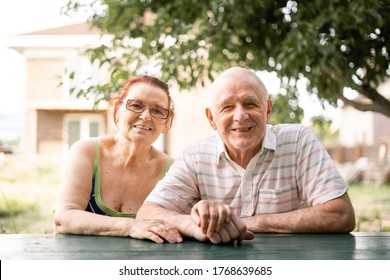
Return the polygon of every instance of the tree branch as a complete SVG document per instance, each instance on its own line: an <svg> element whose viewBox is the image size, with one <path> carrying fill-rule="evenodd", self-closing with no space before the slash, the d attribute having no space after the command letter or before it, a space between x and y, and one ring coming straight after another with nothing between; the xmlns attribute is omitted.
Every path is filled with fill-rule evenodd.
<svg viewBox="0 0 390 280"><path fill-rule="evenodd" d="M358 110L363 111L371 111L375 112L380 113L388 117L390 117L390 111L383 108L376 103L369 103L359 102L355 100L351 100L345 97L344 95L340 94L334 94L345 103L353 107ZM389 102L390 104L390 101L388 101Z"/></svg>
<svg viewBox="0 0 390 280"><path fill-rule="evenodd" d="M390 118L390 100L386 98L382 95L374 88L366 84L361 86L361 87L357 89L358 93L367 98L368 102L363 100L362 102L355 100L351 100L347 98L341 93L335 93L331 95L333 95L340 99L347 104L351 105L353 107L358 110L365 111L373 111L384 115ZM322 68L323 73L328 76L336 82L340 83L346 78L341 74L336 72L326 65L324 65L320 68Z"/></svg>
<svg viewBox="0 0 390 280"><path fill-rule="evenodd" d="M385 111L390 111L390 100L385 97L378 92L375 88L373 88L366 84L362 86L360 91L358 92L365 96L371 100L372 100L373 104L375 104L379 107L380 107Z"/></svg>

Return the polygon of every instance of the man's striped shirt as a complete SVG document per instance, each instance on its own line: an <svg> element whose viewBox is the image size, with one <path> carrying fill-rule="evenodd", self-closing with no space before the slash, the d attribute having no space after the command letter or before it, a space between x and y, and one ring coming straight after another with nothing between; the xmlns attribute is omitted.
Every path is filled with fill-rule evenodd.
<svg viewBox="0 0 390 280"><path fill-rule="evenodd" d="M304 126L299 124L285 124L274 126L268 125L261 150L252 159L246 169L243 168L231 160L220 137L216 134L200 141L186 148L172 166L167 174L157 185L145 201L155 202L169 209L175 210L181 213L190 213L192 206L200 200L216 200L229 204L234 212L241 217L246 217L264 213L281 213L304 207L317 205L340 196L346 192L348 188L326 150L312 132Z"/></svg>

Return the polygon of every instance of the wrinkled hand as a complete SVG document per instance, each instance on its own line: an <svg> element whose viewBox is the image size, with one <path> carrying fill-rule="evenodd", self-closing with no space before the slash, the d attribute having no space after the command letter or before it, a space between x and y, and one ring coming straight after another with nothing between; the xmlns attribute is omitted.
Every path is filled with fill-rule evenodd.
<svg viewBox="0 0 390 280"><path fill-rule="evenodd" d="M217 201L211 201L203 200L195 204L191 212L192 219L206 237L214 244L235 242L234 241L240 242L243 240L250 240L254 238L254 234L251 232L246 230L246 224L236 215L232 213L230 206Z"/></svg>
<svg viewBox="0 0 390 280"><path fill-rule="evenodd" d="M233 214L232 213L231 222L225 223L220 231L208 236L209 240L214 244L238 242L239 243L244 240L251 240L255 237L253 232L247 230L246 225L237 215Z"/></svg>
<svg viewBox="0 0 390 280"><path fill-rule="evenodd" d="M229 223L231 219L232 212L230 206L217 201L201 200L193 206L191 212L191 216L194 222L197 226L201 228L202 232L207 235L210 235L221 230L225 223Z"/></svg>
<svg viewBox="0 0 390 280"><path fill-rule="evenodd" d="M170 243L178 243L182 242L182 238L179 232L175 227L164 221L160 220L146 220L133 220L129 233L129 237L140 239L148 239L153 241L157 243L163 243L165 239Z"/></svg>

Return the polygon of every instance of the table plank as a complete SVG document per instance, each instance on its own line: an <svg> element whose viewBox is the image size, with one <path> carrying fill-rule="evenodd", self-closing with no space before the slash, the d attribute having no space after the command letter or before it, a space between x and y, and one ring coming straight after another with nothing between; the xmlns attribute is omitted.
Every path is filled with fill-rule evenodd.
<svg viewBox="0 0 390 280"><path fill-rule="evenodd" d="M240 259L257 260L255 259L280 260L346 260L353 259L390 260L390 233L352 233L350 234L256 234L256 239L236 244L216 245L189 240L179 244L157 244L151 241L117 237L39 234L0 234L0 259L39 259L43 260L50 259L81 259L85 260L108 259L116 260L127 259L149 260L154 259L176 260L174 259L190 260L201 259L205 260L214 259L224 259L229 260Z"/></svg>

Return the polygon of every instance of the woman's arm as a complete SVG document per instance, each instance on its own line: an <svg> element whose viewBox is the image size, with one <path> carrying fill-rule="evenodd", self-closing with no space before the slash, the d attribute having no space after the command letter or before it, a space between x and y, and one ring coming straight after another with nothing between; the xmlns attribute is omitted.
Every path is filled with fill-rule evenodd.
<svg viewBox="0 0 390 280"><path fill-rule="evenodd" d="M114 217L107 216L91 213L85 210L89 201L91 190L94 155L94 144L92 140L89 139L76 142L70 150L68 159L65 166L54 215L56 233L65 234L99 235L112 236L128 236L141 239L150 239L156 242L160 243L166 240L170 242L175 242L179 234L175 228L163 221L147 220L140 222L130 218Z"/></svg>

